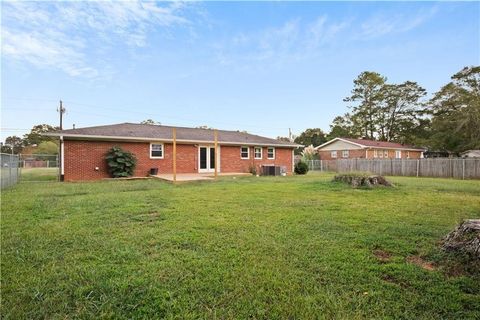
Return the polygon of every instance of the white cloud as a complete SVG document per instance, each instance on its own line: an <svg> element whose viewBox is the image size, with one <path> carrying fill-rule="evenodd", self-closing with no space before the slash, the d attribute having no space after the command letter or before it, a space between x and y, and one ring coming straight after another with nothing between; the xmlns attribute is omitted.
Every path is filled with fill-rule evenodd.
<svg viewBox="0 0 480 320"><path fill-rule="evenodd" d="M107 46L119 42L131 47L141 47L147 45L149 31L180 25L188 25L189 21L182 15L186 5L182 3L163 3L135 1L103 1L93 2L89 1L75 2L9 2L2 2L2 56L21 62L26 62L38 67L57 68L72 76L91 78L98 77L102 67L97 65L91 55L93 50L89 45L96 41L94 45L97 51L103 50L97 46Z"/></svg>
<svg viewBox="0 0 480 320"><path fill-rule="evenodd" d="M300 60L318 55L322 50L325 47L336 42L336 37L345 29L349 26L350 22L346 21L338 22L333 22L329 20L327 16L323 15L309 23L304 23L299 19L292 19L277 27L270 27L248 34L242 32L234 36L224 43L216 44L215 49L217 53L218 62L222 64L233 64L242 65L244 61L264 62L268 61L270 64L279 65L287 62Z"/></svg>
<svg viewBox="0 0 480 320"><path fill-rule="evenodd" d="M374 38L390 34L407 32L421 25L432 17L437 11L437 7L433 7L429 10L422 10L413 14L377 14L361 24L361 28L360 37L367 39Z"/></svg>

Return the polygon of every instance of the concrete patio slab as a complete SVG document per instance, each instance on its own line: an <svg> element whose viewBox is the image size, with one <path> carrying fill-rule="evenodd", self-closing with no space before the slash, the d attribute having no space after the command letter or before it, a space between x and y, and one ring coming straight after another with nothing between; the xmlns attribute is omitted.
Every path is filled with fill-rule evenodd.
<svg viewBox="0 0 480 320"><path fill-rule="evenodd" d="M190 174L177 174L176 179L177 182L200 181L202 181L215 180L214 175L214 173L192 173ZM160 174L156 175L152 175L151 177L171 182L173 182L173 174ZM225 176L245 176L252 175L249 173L218 173L218 177Z"/></svg>

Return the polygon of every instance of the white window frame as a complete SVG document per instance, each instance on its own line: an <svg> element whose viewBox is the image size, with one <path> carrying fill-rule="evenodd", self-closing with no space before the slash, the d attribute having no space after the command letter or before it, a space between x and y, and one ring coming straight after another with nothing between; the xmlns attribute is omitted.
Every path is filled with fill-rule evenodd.
<svg viewBox="0 0 480 320"><path fill-rule="evenodd" d="M331 158L337 158L337 151L331 151Z"/></svg>
<svg viewBox="0 0 480 320"><path fill-rule="evenodd" d="M267 150L267 159L273 160L274 158L275 160L276 150L275 152L275 147L268 147ZM273 152L271 152L273 156L271 158L270 155L270 150Z"/></svg>
<svg viewBox="0 0 480 320"><path fill-rule="evenodd" d="M343 150L342 153L342 158L349 158L349 150Z"/></svg>
<svg viewBox="0 0 480 320"><path fill-rule="evenodd" d="M384 158L389 158L389 155L388 150L384 150L383 153L384 151Z"/></svg>
<svg viewBox="0 0 480 320"><path fill-rule="evenodd" d="M407 153L407 159L410 159L410 154L408 150Z"/></svg>
<svg viewBox="0 0 480 320"><path fill-rule="evenodd" d="M378 150L374 149L374 153L373 154L374 158L378 158Z"/></svg>
<svg viewBox="0 0 480 320"><path fill-rule="evenodd" d="M402 158L402 154L401 150L395 150L395 157L396 159L400 159Z"/></svg>
<svg viewBox="0 0 480 320"><path fill-rule="evenodd" d="M153 142L151 143L150 144L150 155L149 153L150 159L164 159L165 148L164 147L164 143L157 143ZM161 148L162 155L160 156L152 156L153 146L154 145L160 145L162 149ZM158 151L157 149L156 151Z"/></svg>
<svg viewBox="0 0 480 320"><path fill-rule="evenodd" d="M379 150L378 155L379 158L383 158L383 150Z"/></svg>
<svg viewBox="0 0 480 320"><path fill-rule="evenodd" d="M249 155L250 148L247 146L241 146L240 149L240 153L241 159L248 159L250 158ZM247 149L247 157L243 157L243 153L242 149L245 148Z"/></svg>
<svg viewBox="0 0 480 320"><path fill-rule="evenodd" d="M261 147L254 147L254 159L262 159L263 157L263 148ZM257 152L259 148L260 152L260 156L258 158L257 156Z"/></svg>

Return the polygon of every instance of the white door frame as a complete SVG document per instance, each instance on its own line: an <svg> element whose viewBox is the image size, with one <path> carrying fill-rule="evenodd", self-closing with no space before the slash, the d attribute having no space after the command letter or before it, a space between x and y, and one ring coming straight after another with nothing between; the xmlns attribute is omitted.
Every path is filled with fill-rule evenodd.
<svg viewBox="0 0 480 320"><path fill-rule="evenodd" d="M199 145L198 148L198 172L201 173L212 173L216 170L215 169L210 167L210 161L211 149L214 149L214 146L210 145ZM207 168L203 169L201 167L201 157L200 152L201 148L205 148L207 149L206 156L207 157L206 162ZM217 152L215 164L217 167L217 172L220 172L220 146L217 146Z"/></svg>

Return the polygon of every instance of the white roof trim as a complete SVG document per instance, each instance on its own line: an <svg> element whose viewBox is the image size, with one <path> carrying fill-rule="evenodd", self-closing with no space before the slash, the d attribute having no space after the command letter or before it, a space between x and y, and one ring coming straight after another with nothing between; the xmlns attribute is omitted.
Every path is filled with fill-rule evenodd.
<svg viewBox="0 0 480 320"><path fill-rule="evenodd" d="M47 133L43 135L52 136L56 136L66 138L71 138L77 140L100 140L119 141L156 142L173 142L173 139L161 139L142 137L111 136L95 135L69 134L51 133ZM291 148L302 147L302 145L296 144L279 144L271 143L265 144L259 143L241 142L219 141L218 140L218 144L223 145L230 145L239 146L243 145L248 146L267 146ZM176 143L183 144L191 143L200 144L205 143L214 144L216 141L202 140L192 140L176 139Z"/></svg>

